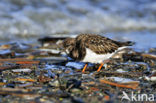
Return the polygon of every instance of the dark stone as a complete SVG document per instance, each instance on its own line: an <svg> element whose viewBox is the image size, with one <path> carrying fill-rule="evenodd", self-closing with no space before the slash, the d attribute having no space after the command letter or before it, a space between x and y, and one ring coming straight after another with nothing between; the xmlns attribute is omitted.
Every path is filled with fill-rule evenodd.
<svg viewBox="0 0 156 103"><path fill-rule="evenodd" d="M71 79L67 81L66 88L69 88L70 87L70 88L80 88L81 85L81 81L75 79ZM72 86L71 85L72 85ZM70 86L71 86L71 87Z"/></svg>

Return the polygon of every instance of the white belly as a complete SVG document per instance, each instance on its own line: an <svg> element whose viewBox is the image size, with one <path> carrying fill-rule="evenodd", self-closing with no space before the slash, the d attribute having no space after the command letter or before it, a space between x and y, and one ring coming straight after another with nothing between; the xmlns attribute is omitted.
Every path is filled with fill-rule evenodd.
<svg viewBox="0 0 156 103"><path fill-rule="evenodd" d="M114 52L113 53L101 54L97 54L91 50L87 48L86 49L86 55L82 61L83 62L87 62L96 63L100 63L104 61L105 60L109 59L111 57L118 51L125 48L126 47L122 47L120 48Z"/></svg>

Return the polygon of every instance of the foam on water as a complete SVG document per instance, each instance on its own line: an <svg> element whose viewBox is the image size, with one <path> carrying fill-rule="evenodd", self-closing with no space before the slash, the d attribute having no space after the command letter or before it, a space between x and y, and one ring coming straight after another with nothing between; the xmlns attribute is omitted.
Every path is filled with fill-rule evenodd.
<svg viewBox="0 0 156 103"><path fill-rule="evenodd" d="M11 37L15 35L25 36L32 35L50 34L57 33L67 33L88 32L92 32L99 33L104 32L121 31L144 30L156 30L156 2L153 0L103 0L47 0L1 0L0 3L0 37L7 38Z"/></svg>

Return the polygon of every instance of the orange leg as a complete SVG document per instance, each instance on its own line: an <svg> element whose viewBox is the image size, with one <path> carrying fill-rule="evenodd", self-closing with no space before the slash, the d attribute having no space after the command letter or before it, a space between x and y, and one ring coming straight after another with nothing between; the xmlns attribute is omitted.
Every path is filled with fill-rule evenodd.
<svg viewBox="0 0 156 103"><path fill-rule="evenodd" d="M85 64L85 65L82 71L84 73L88 65L89 64Z"/></svg>
<svg viewBox="0 0 156 103"><path fill-rule="evenodd" d="M105 63L101 63L101 64L98 69L97 72L99 72L104 64Z"/></svg>
<svg viewBox="0 0 156 103"><path fill-rule="evenodd" d="M103 61L100 65L97 71L98 73L100 71L103 65L108 63L109 61L110 63L110 59Z"/></svg>

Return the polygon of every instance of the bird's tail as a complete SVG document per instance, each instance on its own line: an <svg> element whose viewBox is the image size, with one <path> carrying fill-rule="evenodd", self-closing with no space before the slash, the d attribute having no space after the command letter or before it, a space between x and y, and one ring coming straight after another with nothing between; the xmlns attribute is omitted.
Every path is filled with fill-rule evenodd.
<svg viewBox="0 0 156 103"><path fill-rule="evenodd" d="M131 46L135 44L135 42L129 41L125 42L122 44L125 46Z"/></svg>

